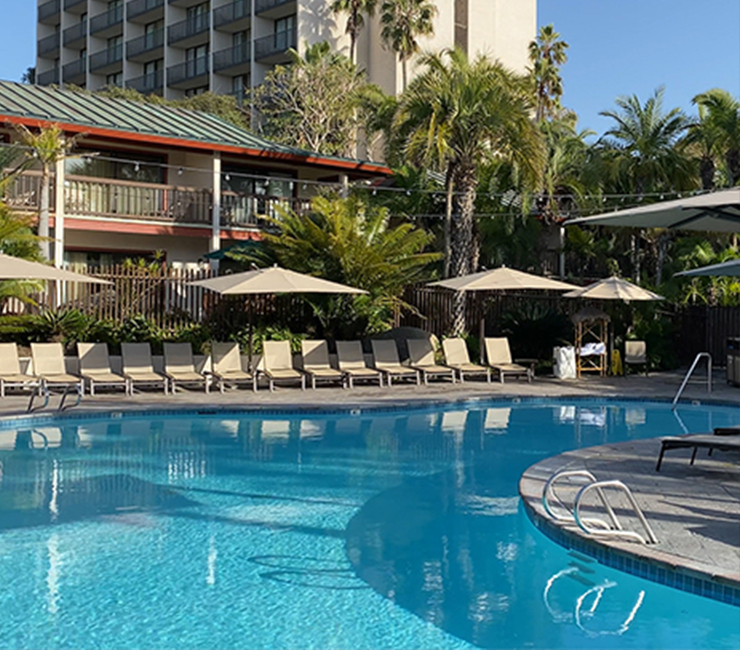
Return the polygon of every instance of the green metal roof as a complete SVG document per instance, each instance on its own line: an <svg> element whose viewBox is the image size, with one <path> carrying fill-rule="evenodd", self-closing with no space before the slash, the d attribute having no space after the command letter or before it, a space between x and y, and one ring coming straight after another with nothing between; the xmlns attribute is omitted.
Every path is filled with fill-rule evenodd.
<svg viewBox="0 0 740 650"><path fill-rule="evenodd" d="M53 86L39 86L0 80L0 117L13 117L120 132L124 139L127 133L175 139L194 143L256 150L266 157L288 156L307 159L330 166L344 167L351 163L367 172L375 170L380 174L387 173L387 168L381 164L322 155L269 141L211 114L174 107L101 96L90 93L63 90Z"/></svg>

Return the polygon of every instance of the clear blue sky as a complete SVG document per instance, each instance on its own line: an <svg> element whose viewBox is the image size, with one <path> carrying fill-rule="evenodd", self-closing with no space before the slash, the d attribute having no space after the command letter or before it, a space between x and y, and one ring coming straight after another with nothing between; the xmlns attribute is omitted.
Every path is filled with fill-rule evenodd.
<svg viewBox="0 0 740 650"><path fill-rule="evenodd" d="M564 104L580 114L580 128L591 128L600 133L608 127L610 121L598 116L599 111L612 108L616 96L636 94L643 102L660 84L666 87L666 107L679 106L692 113L691 98L698 93L713 87L724 87L736 96L740 96L740 2L736 0L538 0L539 25L552 23L570 45L568 62L563 69L565 89ZM26 68L35 63L35 0L0 0L3 11L0 26L0 79L19 80Z"/></svg>

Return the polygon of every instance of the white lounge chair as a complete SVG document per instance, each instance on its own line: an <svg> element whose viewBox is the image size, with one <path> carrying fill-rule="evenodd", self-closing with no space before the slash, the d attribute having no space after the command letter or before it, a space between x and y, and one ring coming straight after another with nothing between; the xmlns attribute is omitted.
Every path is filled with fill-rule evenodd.
<svg viewBox="0 0 740 650"><path fill-rule="evenodd" d="M123 370L124 376L129 379L132 392L135 385L146 385L153 386L162 385L166 395L168 391L169 379L164 375L154 371L151 355L151 348L149 343L121 343Z"/></svg>
<svg viewBox="0 0 740 650"><path fill-rule="evenodd" d="M389 387L392 386L392 381L393 377L402 378L413 378L419 386L420 382L420 372L417 370L408 366L403 366L400 362L396 342L393 340L372 340L371 344L373 352L374 363L374 367L385 375Z"/></svg>
<svg viewBox="0 0 740 650"><path fill-rule="evenodd" d="M292 354L289 341L265 341L263 344L263 372L268 379L270 391L274 391L274 385L275 381L300 381L302 390L305 390L306 384L306 375L293 367L292 358Z"/></svg>
<svg viewBox="0 0 740 650"><path fill-rule="evenodd" d="M367 366L360 341L336 341L339 369L346 373L350 388L353 388L354 380L378 380L379 386L383 385L383 376L381 372L373 368Z"/></svg>
<svg viewBox="0 0 740 650"><path fill-rule="evenodd" d="M644 365L645 375L648 376L649 371L646 347L646 341L629 340L625 342L625 350L624 361L625 367L629 365Z"/></svg>
<svg viewBox="0 0 740 650"><path fill-rule="evenodd" d="M449 376L454 384L455 382L455 372L452 368L436 364L434 352L430 339L409 339L406 341L408 349L411 367L417 370L421 373L425 385L428 384L429 377L442 377Z"/></svg>
<svg viewBox="0 0 740 650"><path fill-rule="evenodd" d="M37 388L40 384L40 380L36 377L21 372L20 362L18 354L18 349L16 343L0 343L0 397L5 397L6 393L6 388L12 387L29 388Z"/></svg>
<svg viewBox="0 0 740 650"><path fill-rule="evenodd" d="M192 351L192 347L190 343L164 343L164 365L165 375L169 378L171 391L174 395L177 389L177 385L180 384L203 386L206 393L210 392L210 377L196 371Z"/></svg>
<svg viewBox="0 0 740 650"><path fill-rule="evenodd" d="M532 382L532 373L530 369L512 362L512 359L508 339L504 337L498 338L484 338L484 344L487 362L498 374L500 382L503 384L507 375L518 377L525 376L528 382Z"/></svg>
<svg viewBox="0 0 740 650"><path fill-rule="evenodd" d="M237 385L245 383L251 383L253 392L257 390L257 384L256 375L244 371L241 362L241 356L238 343L233 342L211 342L211 356L212 368L211 373L217 382L219 389L223 394L225 384L232 384Z"/></svg>
<svg viewBox="0 0 740 650"><path fill-rule="evenodd" d="M464 382L465 375L485 375L488 382L490 382L491 368L471 363L467 347L465 341L461 338L452 338L443 340L442 345L446 365L456 371L461 382Z"/></svg>
<svg viewBox="0 0 740 650"><path fill-rule="evenodd" d="M90 395L95 395L95 386L103 386L122 387L128 396L131 392L130 381L122 375L112 372L109 357L107 343L87 343L77 342L77 350L80 367L80 374L87 383Z"/></svg>
<svg viewBox="0 0 740 650"><path fill-rule="evenodd" d="M61 387L68 388L74 388L81 397L84 391L84 382L82 378L68 373L65 366L63 348L61 343L31 343L31 349L34 375L40 379L45 388Z"/></svg>
<svg viewBox="0 0 740 650"><path fill-rule="evenodd" d="M308 374L311 379L313 389L316 389L316 381L321 381L340 382L344 388L346 384L346 373L331 367L329 359L329 354L327 342L323 340L303 340L302 345L303 371Z"/></svg>

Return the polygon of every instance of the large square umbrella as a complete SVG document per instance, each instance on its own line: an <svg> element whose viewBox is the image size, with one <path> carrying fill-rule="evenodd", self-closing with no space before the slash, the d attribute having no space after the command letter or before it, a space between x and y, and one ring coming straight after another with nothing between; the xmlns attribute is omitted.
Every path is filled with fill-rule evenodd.
<svg viewBox="0 0 740 650"><path fill-rule="evenodd" d="M205 288L224 295L245 295L295 293L310 293L366 294L367 291L284 269L275 266L270 268L256 269L251 271L233 274L191 282L190 285ZM250 300L249 319L249 365L251 370L253 343L253 310Z"/></svg>
<svg viewBox="0 0 740 650"><path fill-rule="evenodd" d="M699 276L740 276L740 260L736 259L725 262L706 266L681 272L675 274L675 276L686 276L690 277Z"/></svg>

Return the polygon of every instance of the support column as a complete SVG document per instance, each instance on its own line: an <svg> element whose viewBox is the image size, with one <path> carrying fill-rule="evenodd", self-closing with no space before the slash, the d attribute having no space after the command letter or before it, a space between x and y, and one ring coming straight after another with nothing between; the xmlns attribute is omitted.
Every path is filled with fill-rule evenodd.
<svg viewBox="0 0 740 650"><path fill-rule="evenodd" d="M220 152L214 152L213 157L212 198L212 229L209 247L209 252L213 252L220 249L221 232L220 228L221 206L221 156ZM219 266L219 260L211 259L210 264L212 270L218 270Z"/></svg>
<svg viewBox="0 0 740 650"><path fill-rule="evenodd" d="M347 174L340 174L339 177L341 187L340 192L340 196L343 198L347 198L349 194L349 180Z"/></svg>
<svg viewBox="0 0 740 650"><path fill-rule="evenodd" d="M64 261L65 219L65 156L63 155L56 161L55 168L55 208L54 212L55 216L54 235L54 265L58 268L62 268Z"/></svg>

